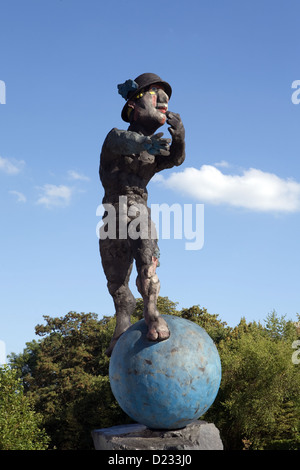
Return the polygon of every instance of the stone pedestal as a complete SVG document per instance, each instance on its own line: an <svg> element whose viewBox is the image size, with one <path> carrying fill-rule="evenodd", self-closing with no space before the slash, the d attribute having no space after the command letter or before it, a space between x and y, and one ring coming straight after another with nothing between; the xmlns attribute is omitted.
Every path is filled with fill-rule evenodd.
<svg viewBox="0 0 300 470"><path fill-rule="evenodd" d="M132 424L107 428L99 429L92 431L92 436L94 444L96 450L192 450L223 450L223 446L218 429L216 428L214 424L203 421L195 421L184 428L176 430L152 430L141 424Z"/></svg>

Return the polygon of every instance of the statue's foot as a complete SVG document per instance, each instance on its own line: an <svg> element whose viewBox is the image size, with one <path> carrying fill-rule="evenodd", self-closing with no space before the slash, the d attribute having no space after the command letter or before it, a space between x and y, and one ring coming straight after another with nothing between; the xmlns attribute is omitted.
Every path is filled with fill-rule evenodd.
<svg viewBox="0 0 300 470"><path fill-rule="evenodd" d="M131 323L126 321L122 324L117 325L112 338L108 347L105 352L106 356L110 357L115 346L117 342L120 337L131 325Z"/></svg>
<svg viewBox="0 0 300 470"><path fill-rule="evenodd" d="M160 316L159 317L154 319L147 322L148 328L147 339L151 341L162 341L168 339L170 336L170 332L167 324L165 320Z"/></svg>
<svg viewBox="0 0 300 470"><path fill-rule="evenodd" d="M119 338L113 338L110 342L109 347L106 349L105 353L107 357L110 357L111 355L115 345L118 339Z"/></svg>

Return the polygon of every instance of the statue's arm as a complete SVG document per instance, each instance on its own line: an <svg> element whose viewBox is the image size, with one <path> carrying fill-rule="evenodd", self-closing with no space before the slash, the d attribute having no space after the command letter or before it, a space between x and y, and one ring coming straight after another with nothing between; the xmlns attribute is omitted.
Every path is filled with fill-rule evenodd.
<svg viewBox="0 0 300 470"><path fill-rule="evenodd" d="M169 153L167 156L161 155L156 155L156 171L158 172L164 169L170 168L181 165L185 159L185 130L181 119L179 114L168 112L167 117L167 122L170 126L169 131L172 137L172 142L170 146Z"/></svg>
<svg viewBox="0 0 300 470"><path fill-rule="evenodd" d="M115 128L110 131L105 140L104 144L111 154L116 156L123 155L139 154L146 149L151 145L151 141L150 137L144 136L132 131L124 130L120 130Z"/></svg>

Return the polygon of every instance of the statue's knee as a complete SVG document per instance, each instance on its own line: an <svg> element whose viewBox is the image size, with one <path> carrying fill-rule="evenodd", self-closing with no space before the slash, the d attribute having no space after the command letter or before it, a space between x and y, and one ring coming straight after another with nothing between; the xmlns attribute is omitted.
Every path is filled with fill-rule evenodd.
<svg viewBox="0 0 300 470"><path fill-rule="evenodd" d="M148 265L143 265L138 271L138 276L141 280L145 280L153 278L156 275L155 268L153 265L154 264L146 264Z"/></svg>
<svg viewBox="0 0 300 470"><path fill-rule="evenodd" d="M122 284L122 285L112 282L108 282L108 284L107 284L109 292L113 298L116 305L122 307L120 306L127 308L131 311L135 309L136 304L136 300L129 288L127 284Z"/></svg>
<svg viewBox="0 0 300 470"><path fill-rule="evenodd" d="M138 275L136 282L137 287L139 292L143 295L144 295L148 296L151 292L156 291L160 286L160 282L158 276L154 270L153 272L153 268L152 265L147 265L142 267L143 268L139 270Z"/></svg>
<svg viewBox="0 0 300 470"><path fill-rule="evenodd" d="M110 294L110 295L114 296L115 292L116 293L120 286L117 284L113 282L108 281L107 284L108 290Z"/></svg>
<svg viewBox="0 0 300 470"><path fill-rule="evenodd" d="M108 286L109 293L115 298L121 298L127 295L128 290L129 290L127 285L126 287L126 285L114 282L108 282L107 286Z"/></svg>

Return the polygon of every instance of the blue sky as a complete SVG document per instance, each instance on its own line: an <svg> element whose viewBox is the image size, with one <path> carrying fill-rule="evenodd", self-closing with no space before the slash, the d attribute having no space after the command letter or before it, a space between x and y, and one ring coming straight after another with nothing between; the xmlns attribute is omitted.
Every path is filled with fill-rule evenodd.
<svg viewBox="0 0 300 470"><path fill-rule="evenodd" d="M0 86L5 87L5 104L0 104L0 337L7 353L23 351L26 342L35 338L34 326L43 322L43 315L62 316L71 310L97 313L99 317L114 314L113 303L107 290L98 252L96 211L104 193L98 177L99 155L104 138L111 128L126 129L120 115L124 101L117 91L117 84L146 72L156 73L173 86L169 109L180 114L186 128L186 160L182 166L164 172L149 184L149 204L204 204L204 247L200 250L185 250L185 240L160 240L161 264L158 272L161 283L161 295L178 302L180 308L201 305L234 327L244 315L248 321L263 321L271 310L295 320L299 307L299 282L300 140L299 135L300 105L292 103L292 82L299 80L300 6L298 1L260 0L245 1L235 0L140 1L58 0L2 0L0 6ZM134 294L138 298L134 271L131 283ZM167 125L162 130L168 136Z"/></svg>

